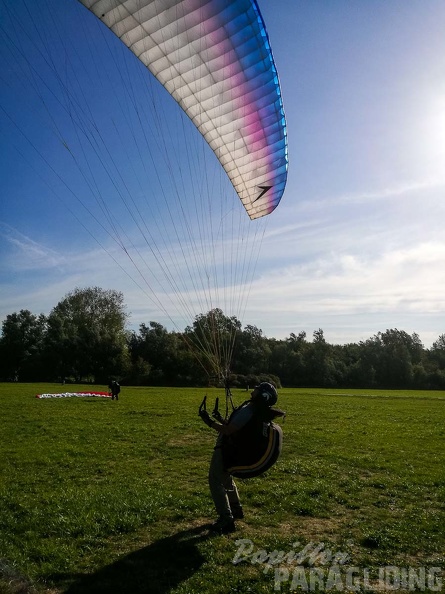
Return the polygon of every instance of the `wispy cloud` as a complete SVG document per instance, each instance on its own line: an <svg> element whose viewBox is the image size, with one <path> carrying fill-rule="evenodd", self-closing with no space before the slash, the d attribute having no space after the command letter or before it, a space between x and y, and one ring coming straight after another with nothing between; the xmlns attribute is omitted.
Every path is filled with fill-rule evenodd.
<svg viewBox="0 0 445 594"><path fill-rule="evenodd" d="M4 244L3 255L3 266L7 265L10 270L13 269L17 271L43 270L61 266L66 263L66 259L64 255L49 247L42 242L38 242L25 235L7 224L0 222L0 238Z"/></svg>
<svg viewBox="0 0 445 594"><path fill-rule="evenodd" d="M401 304L403 308L418 308L421 302L423 311L438 311L445 308L445 295L442 290L445 283L445 242L428 242L411 247L386 252L371 261L356 254L327 254L324 258L279 269L262 278L253 286L252 295L259 303L263 300L262 295L280 295L280 300L276 299L277 307L282 308L285 300L288 311L299 311L303 308L308 311L326 312L327 306L330 311L391 310ZM274 308L274 299L271 299L270 307Z"/></svg>
<svg viewBox="0 0 445 594"><path fill-rule="evenodd" d="M365 203L368 205L372 202L376 202L393 198L398 198L416 193L439 188L445 186L445 181L435 178L422 181L404 181L389 187L385 187L371 191L346 194L335 197L332 202L339 205L341 204L345 205L350 204Z"/></svg>
<svg viewBox="0 0 445 594"><path fill-rule="evenodd" d="M445 242L436 240L411 243L409 236L404 246L386 246L372 257L353 248L321 251L316 258L310 258L305 251L296 259L283 258L282 254L287 248L283 243L281 253L273 248L276 236L273 232L264 242L265 267L258 271L258 277L251 286L240 289L249 296L242 323L255 323L269 336L280 338L297 329L305 329L309 332L320 327L326 330L328 341L344 342L366 338L387 326L421 332L420 321L427 316L445 311ZM6 285L2 307L3 320L7 314L22 308L30 309L35 313L48 313L66 293L77 287L96 285L123 291L135 328L143 321L157 320L171 327L168 318L123 271L127 267L132 278L137 279L128 259L121 260L122 268L118 267L109 254L100 249L72 254L54 254L43 246L2 225L1 234L22 250L23 257L30 252L38 262L48 254L53 257L54 265L63 262L56 273L42 275L37 286L30 287L28 283L15 283L9 292ZM441 331L437 328L430 331L427 339L435 340ZM333 248L336 240L329 236L324 239ZM290 243L287 251L292 250L292 232L286 236ZM189 294L187 298L192 307L199 307ZM165 305L176 319L177 314L165 300ZM230 279L226 279L226 292L231 293ZM193 321L184 314L184 324ZM412 326L406 328L407 319Z"/></svg>
<svg viewBox="0 0 445 594"><path fill-rule="evenodd" d="M308 197L298 196L293 197L285 195L280 210L276 211L279 219L282 213L284 219L289 219L289 212L293 212L292 219L296 216L300 216L300 220L293 227L299 229L309 219L313 219L313 215L328 211L330 217L330 211L356 205L362 205L369 208L383 201L398 200L409 197L415 200L422 199L431 192L445 190L445 178L435 178L420 180L401 180L390 185L379 188L366 189L355 192L340 194L332 194Z"/></svg>

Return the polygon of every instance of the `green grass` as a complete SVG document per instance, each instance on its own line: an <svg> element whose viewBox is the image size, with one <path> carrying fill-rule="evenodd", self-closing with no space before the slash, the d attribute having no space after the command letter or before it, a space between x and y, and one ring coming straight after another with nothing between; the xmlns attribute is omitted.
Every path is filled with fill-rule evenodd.
<svg viewBox="0 0 445 594"><path fill-rule="evenodd" d="M389 392L350 390L280 390L279 406L288 412L284 425L284 449L278 463L265 476L238 482L246 516L235 534L210 538L206 526L215 517L207 485L207 472L215 435L199 418L196 411L205 391L197 389L123 388L118 402L89 398L38 400L33 395L45 391L63 391L59 385L0 384L1 469L0 491L0 593L30 592L100 594L252 592L274 592L274 570L267 570L260 556L235 565L232 561L242 538L251 540L255 551L301 551L305 546L349 555L347 565L377 569L383 566L445 568L445 393L436 392ZM244 391L233 392L237 404L247 398ZM290 592L291 582L282 582L281 591ZM221 392L209 390L210 402ZM310 570L311 561L308 557L301 562ZM320 559L314 565L327 569ZM294 565L286 566L291 576Z"/></svg>

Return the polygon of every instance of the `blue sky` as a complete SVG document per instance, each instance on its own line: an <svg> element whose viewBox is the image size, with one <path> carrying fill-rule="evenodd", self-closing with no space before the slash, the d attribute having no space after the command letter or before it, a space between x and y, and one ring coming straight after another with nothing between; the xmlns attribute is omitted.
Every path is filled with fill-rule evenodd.
<svg viewBox="0 0 445 594"><path fill-rule="evenodd" d="M95 19L73 0L40 0L31 6L32 20L21 0L0 2L0 195L0 279L1 285L0 318L20 309L46 314L74 287L99 286L123 291L133 328L152 320L182 328L209 304L228 313L240 293L244 302L233 310L243 323L256 325L269 337L281 338L305 330L309 338L321 327L328 342L341 344L363 340L391 327L418 334L427 348L445 331L445 4L443 0L259 1L281 81L289 141L289 178L283 200L274 213L253 225L237 211L228 182L185 119L129 52L123 51L115 37L103 35ZM201 259L196 259L198 235L202 254L217 254L218 290L206 298L209 276ZM214 195L212 221L181 197ZM173 215L167 216L165 199L174 197ZM100 164L105 155L111 159L113 175ZM104 147L90 152L88 146L103 139ZM234 273L230 261L236 258L240 267ZM170 290L163 282L167 268Z"/></svg>

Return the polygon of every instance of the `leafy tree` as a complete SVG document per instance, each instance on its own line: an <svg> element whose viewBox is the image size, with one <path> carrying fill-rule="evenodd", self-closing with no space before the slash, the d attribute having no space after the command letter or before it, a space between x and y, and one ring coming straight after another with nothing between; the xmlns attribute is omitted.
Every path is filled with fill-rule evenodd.
<svg viewBox="0 0 445 594"><path fill-rule="evenodd" d="M59 302L51 312L48 319L47 356L53 364L54 371L58 375L72 374L79 380L91 378L104 382L111 376L118 376L124 374L128 365L127 336L125 326L127 318L122 293L112 290L104 290L98 287L77 289L67 294L63 300Z"/></svg>
<svg viewBox="0 0 445 594"><path fill-rule="evenodd" d="M332 347L325 341L323 330L319 329L313 333L313 341L305 351L304 364L307 376L308 384L323 387L332 387L337 385L336 372L335 365L332 356Z"/></svg>
<svg viewBox="0 0 445 594"><path fill-rule="evenodd" d="M326 344L326 341L324 337L324 333L322 329L319 329L313 332L313 343L316 344Z"/></svg>
<svg viewBox="0 0 445 594"><path fill-rule="evenodd" d="M297 336L295 333L291 332L289 336L290 337L286 339L286 341L294 351L299 351L302 345L306 344L306 332L304 331L300 331Z"/></svg>
<svg viewBox="0 0 445 594"><path fill-rule="evenodd" d="M437 340L433 343L432 348L433 351L440 351L444 353L445 355L445 334L441 334Z"/></svg>
<svg viewBox="0 0 445 594"><path fill-rule="evenodd" d="M169 356L170 351L169 338L169 334L166 328L157 322L151 321L148 326L144 323L140 324L138 341L139 341L138 351L150 364L154 368L161 369Z"/></svg>
<svg viewBox="0 0 445 594"><path fill-rule="evenodd" d="M361 358L359 364L361 369L362 385L366 386L365 380L369 377L369 387L406 388L412 387L415 383L414 366L421 365L423 354L423 346L417 334L410 335L397 329L389 329L376 335L360 345L360 352ZM417 379L421 376L421 369L417 367L416 375Z"/></svg>
<svg viewBox="0 0 445 594"><path fill-rule="evenodd" d="M271 352L267 342L264 338L262 330L253 325L247 325L242 332L238 330L233 359L232 369L238 373L246 375L259 373L259 371L268 369L268 363Z"/></svg>
<svg viewBox="0 0 445 594"><path fill-rule="evenodd" d="M278 341L274 339L269 339L269 346L271 351L270 360L270 371L281 379L284 385L301 386L307 385L306 369L304 362L305 353L307 348L306 333L303 331L297 335L294 333L290 333L289 337L282 341Z"/></svg>
<svg viewBox="0 0 445 594"><path fill-rule="evenodd" d="M425 364L428 370L429 387L436 389L445 389L445 334L441 334L425 355Z"/></svg>
<svg viewBox="0 0 445 594"><path fill-rule="evenodd" d="M41 359L42 347L46 326L46 319L43 314L36 316L28 310L22 310L18 313L14 313L7 316L2 325L2 336L0 342L0 362L1 376L6 379L33 380L42 379Z"/></svg>
<svg viewBox="0 0 445 594"><path fill-rule="evenodd" d="M379 379L381 376L380 370L381 372L383 353L383 345L379 334L373 337L359 343L360 353L360 357L356 366L356 376L360 385L364 387L378 387Z"/></svg>
<svg viewBox="0 0 445 594"><path fill-rule="evenodd" d="M305 332L292 333L284 341L265 337L261 329L249 324L243 329L236 317L227 317L219 308L195 317L194 324L183 332L169 332L159 323L140 324L139 333L126 333L126 316L122 293L94 288L74 290L55 306L48 317L35 315L25 310L11 314L3 321L0 342L0 375L3 379L38 380L70 377L106 382L111 375L137 384L196 385L219 382L220 361L225 359L222 373L230 371L232 384L241 387L268 380L288 386L324 386L445 389L445 334L440 335L429 350L425 350L418 335L394 329L387 330L357 344L333 345L327 343L322 329L314 330L312 343L307 341Z"/></svg>
<svg viewBox="0 0 445 594"><path fill-rule="evenodd" d="M435 362L437 368L445 371L445 334L442 334L433 344L429 352L431 360Z"/></svg>
<svg viewBox="0 0 445 594"><path fill-rule="evenodd" d="M197 379L202 372L196 374L196 364L180 335L175 332L168 332L166 328L159 323L151 321L148 326L144 323L140 325L138 334L133 333L130 343L131 357L134 365L138 362L145 361L149 367L142 382L159 385L187 385L194 382L203 383L203 379Z"/></svg>
<svg viewBox="0 0 445 594"><path fill-rule="evenodd" d="M184 332L184 339L191 350L195 355L196 359L209 376L219 376L221 364L224 368L223 373L230 371L229 367L231 362L230 357L234 347L235 340L241 329L241 324L235 316L231 317L225 316L221 309L215 308L207 313L196 316L192 327L187 327Z"/></svg>
<svg viewBox="0 0 445 594"><path fill-rule="evenodd" d="M412 386L414 376L413 373L413 363L419 363L421 359L421 352L423 347L417 334L410 336L406 332L396 329L391 329L379 334L383 350L383 356L381 360L382 365L381 370L381 380L384 386L393 388L398 387L408 388Z"/></svg>

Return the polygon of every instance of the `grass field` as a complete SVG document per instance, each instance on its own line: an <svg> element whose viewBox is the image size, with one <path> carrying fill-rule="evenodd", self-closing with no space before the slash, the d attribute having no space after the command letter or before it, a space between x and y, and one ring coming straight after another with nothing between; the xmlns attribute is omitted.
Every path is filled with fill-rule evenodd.
<svg viewBox="0 0 445 594"><path fill-rule="evenodd" d="M364 591L388 586L399 591L423 589L440 592L445 564L445 393L436 392L396 392L282 389L278 405L286 411L283 452L277 464L264 476L238 483L246 518L237 523L238 531L228 536L210 536L207 528L214 515L207 485L207 472L215 435L196 415L204 389L123 388L118 403L107 399L83 398L41 400L34 398L35 393L64 391L58 385L0 384L1 469L0 484L0 592L14 593L121 594L170 593L178 594L290 592L303 590ZM233 391L237 405L247 397L246 391ZM208 390L210 402L221 392Z"/></svg>

